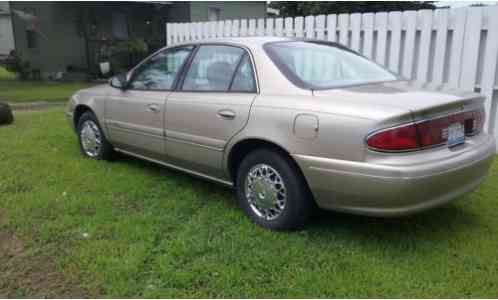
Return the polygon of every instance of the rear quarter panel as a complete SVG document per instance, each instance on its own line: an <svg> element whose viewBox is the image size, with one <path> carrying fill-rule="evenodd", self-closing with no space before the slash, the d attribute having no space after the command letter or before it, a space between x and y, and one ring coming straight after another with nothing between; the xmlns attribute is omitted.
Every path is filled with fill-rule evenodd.
<svg viewBox="0 0 498 300"><path fill-rule="evenodd" d="M227 147L227 155L234 145L241 141L248 139L258 139L268 141L278 145L291 154L298 154L354 161L364 161L367 150L364 143L365 138L373 127L377 126L379 120L387 124L411 120L411 114L406 110L370 105L366 108L358 107L348 104L347 99L328 99L309 96L271 95L260 95L255 99L246 128L230 141ZM318 121L318 128L316 136L309 138L304 138L297 135L295 129L295 123L296 117L303 114L307 116L314 116ZM224 156L225 169L228 164L228 155Z"/></svg>

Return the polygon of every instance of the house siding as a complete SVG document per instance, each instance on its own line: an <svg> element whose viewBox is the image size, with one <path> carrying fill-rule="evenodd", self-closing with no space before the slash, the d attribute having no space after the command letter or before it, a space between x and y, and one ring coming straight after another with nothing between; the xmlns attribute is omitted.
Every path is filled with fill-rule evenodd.
<svg viewBox="0 0 498 300"><path fill-rule="evenodd" d="M96 71L98 59L96 54L102 42L118 40L113 31L112 14L117 13L125 14L129 37L143 39L151 46L152 50L165 45L166 29L166 22L190 22L208 20L208 8L219 8L221 19L244 18L255 18L266 17L266 2L172 2L166 5L152 3L128 2L123 3L109 2L33 2L10 2L11 8L33 14L39 18L42 35L36 34L38 47L32 49L28 48L26 22L17 16L12 15L12 24L16 49L24 61L29 61L33 70L40 70L42 77L47 77L61 71L66 71L69 66ZM99 34L95 36L84 37L84 26L80 24L85 11L90 11L94 12ZM152 35L150 29L146 25L151 23L161 30ZM84 24L90 25L86 20Z"/></svg>
<svg viewBox="0 0 498 300"><path fill-rule="evenodd" d="M190 9L191 11L191 6L190 2L173 2L173 3L169 5L168 9L167 18L167 22L191 22L191 16Z"/></svg>
<svg viewBox="0 0 498 300"><path fill-rule="evenodd" d="M8 2L0 2L0 55L9 55L10 51L14 49L14 39L12 25L11 20L11 16L8 11L10 11Z"/></svg>
<svg viewBox="0 0 498 300"><path fill-rule="evenodd" d="M14 37L17 51L21 54L23 60L29 61L32 69L37 69L41 70L43 76L60 71L65 71L68 65L79 66L85 66L86 61L85 46L84 38L78 34L76 19L77 15L77 7L71 3L33 2L11 2L11 9L15 9L36 15L40 21L40 30L42 34L36 34L38 47L33 49L28 48L26 31L28 28L25 21L14 15L12 17L12 22L14 29Z"/></svg>
<svg viewBox="0 0 498 300"><path fill-rule="evenodd" d="M201 22L208 21L208 12L209 8L215 8L220 10L220 20L233 19L256 18L262 18L266 17L266 2L192 2L190 5L190 16L191 22Z"/></svg>

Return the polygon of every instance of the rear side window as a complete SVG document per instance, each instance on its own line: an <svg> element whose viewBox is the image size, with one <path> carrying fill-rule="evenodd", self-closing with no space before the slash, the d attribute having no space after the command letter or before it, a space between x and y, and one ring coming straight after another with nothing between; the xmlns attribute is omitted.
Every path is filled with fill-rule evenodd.
<svg viewBox="0 0 498 300"><path fill-rule="evenodd" d="M182 88L182 90L189 91L227 91L229 87L238 64L245 52L243 49L236 47L220 45L206 45L200 47L197 52L186 75Z"/></svg>
<svg viewBox="0 0 498 300"><path fill-rule="evenodd" d="M245 54L237 70L230 88L230 91L237 92L255 92L256 86L252 66L251 61L248 54Z"/></svg>
<svg viewBox="0 0 498 300"><path fill-rule="evenodd" d="M292 42L283 42L271 43L264 45L264 48L272 60L286 77L292 82L300 87L310 89L324 89L352 85L397 80L396 76L377 64L351 51L335 45L322 43L298 41Z"/></svg>

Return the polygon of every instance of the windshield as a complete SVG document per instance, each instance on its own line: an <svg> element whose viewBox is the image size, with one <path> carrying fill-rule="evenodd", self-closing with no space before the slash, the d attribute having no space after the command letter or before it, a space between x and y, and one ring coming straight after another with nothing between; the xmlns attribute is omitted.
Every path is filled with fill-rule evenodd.
<svg viewBox="0 0 498 300"><path fill-rule="evenodd" d="M330 43L324 43L304 41L293 41L291 42L284 42L268 43L264 47L270 57L284 75L295 84L300 87L310 89L324 89L351 85L398 80L395 75L373 62L341 46L336 46Z"/></svg>

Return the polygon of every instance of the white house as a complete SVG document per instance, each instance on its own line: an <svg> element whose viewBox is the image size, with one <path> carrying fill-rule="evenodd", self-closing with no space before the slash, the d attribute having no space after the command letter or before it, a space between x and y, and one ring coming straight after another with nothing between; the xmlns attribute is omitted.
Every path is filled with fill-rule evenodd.
<svg viewBox="0 0 498 300"><path fill-rule="evenodd" d="M0 1L0 56L7 55L10 51L14 49L14 39L11 18L9 4L9 2L5 1Z"/></svg>

